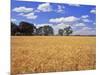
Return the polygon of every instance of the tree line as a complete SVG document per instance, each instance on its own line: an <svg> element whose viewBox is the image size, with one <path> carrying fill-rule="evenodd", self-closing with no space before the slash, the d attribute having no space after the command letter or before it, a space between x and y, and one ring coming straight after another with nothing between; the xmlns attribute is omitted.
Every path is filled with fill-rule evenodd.
<svg viewBox="0 0 100 75"><path fill-rule="evenodd" d="M42 26L38 28L35 26L34 25L34 24L22 21L22 22L19 23L19 25L14 24L16 23L11 22L11 34L12 36L19 35L23 35L27 36L34 35L32 36L36 35L39 36L37 35L42 36L53 36L54 34L54 30L51 26L47 25ZM72 26L68 26L68 27L63 28L65 29L59 29L58 31L58 35L63 36L67 36L73 33L73 31L71 27Z"/></svg>

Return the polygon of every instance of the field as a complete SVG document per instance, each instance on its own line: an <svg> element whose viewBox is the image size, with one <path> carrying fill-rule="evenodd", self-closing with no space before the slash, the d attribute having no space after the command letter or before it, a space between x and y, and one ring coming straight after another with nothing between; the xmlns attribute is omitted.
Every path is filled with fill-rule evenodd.
<svg viewBox="0 0 100 75"><path fill-rule="evenodd" d="M30 73L47 72L64 71L71 71L86 70L95 69L96 67L96 39L95 37L83 36L12 36L11 39L11 52L12 52L11 56L12 58L11 62L11 67L12 75L14 75L24 73Z"/></svg>

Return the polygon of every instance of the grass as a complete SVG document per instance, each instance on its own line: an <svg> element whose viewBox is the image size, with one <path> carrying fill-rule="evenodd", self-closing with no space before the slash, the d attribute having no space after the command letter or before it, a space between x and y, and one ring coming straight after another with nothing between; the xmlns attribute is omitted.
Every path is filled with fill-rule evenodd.
<svg viewBox="0 0 100 75"><path fill-rule="evenodd" d="M11 63L12 61L11 68L12 74L14 75L22 73L32 73L47 72L64 71L71 71L86 70L95 69L96 67L96 38L94 37L76 36L12 36L11 39L12 58Z"/></svg>

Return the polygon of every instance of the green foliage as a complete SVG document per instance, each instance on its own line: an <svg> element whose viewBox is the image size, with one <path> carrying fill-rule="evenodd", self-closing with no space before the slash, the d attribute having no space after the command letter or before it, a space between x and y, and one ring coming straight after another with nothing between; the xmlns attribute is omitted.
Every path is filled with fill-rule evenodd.
<svg viewBox="0 0 100 75"><path fill-rule="evenodd" d="M58 34L62 36L64 36L62 35L68 36L73 33L73 31L71 27L69 26L63 29L59 29Z"/></svg>
<svg viewBox="0 0 100 75"><path fill-rule="evenodd" d="M36 27L32 24L27 22L20 22L19 26L21 34L24 35L32 35L33 31L35 28Z"/></svg>
<svg viewBox="0 0 100 75"><path fill-rule="evenodd" d="M24 36L29 35L38 35L43 36L41 35L46 36L54 35L54 31L52 27L48 25L45 25L38 28L35 27L34 24L33 24L26 22L23 21L19 23L19 25L14 24L16 23L11 22L11 35L26 35ZM71 27L69 26L63 29L59 29L58 31L58 35L63 36L65 36L63 35L67 36L73 33L73 31Z"/></svg>
<svg viewBox="0 0 100 75"><path fill-rule="evenodd" d="M71 27L69 26L65 28L64 29L64 35L70 36L68 35L72 34L72 32L73 32Z"/></svg>
<svg viewBox="0 0 100 75"><path fill-rule="evenodd" d="M53 30L54 29L50 26L46 25L46 26L39 27L37 31L38 35L43 35L47 36L50 35L54 35Z"/></svg>
<svg viewBox="0 0 100 75"><path fill-rule="evenodd" d="M15 23L11 22L11 35L16 35L17 32L20 32L20 29L19 28Z"/></svg>
<svg viewBox="0 0 100 75"><path fill-rule="evenodd" d="M63 31L63 29L59 29L58 34L62 36L63 36L64 29Z"/></svg>

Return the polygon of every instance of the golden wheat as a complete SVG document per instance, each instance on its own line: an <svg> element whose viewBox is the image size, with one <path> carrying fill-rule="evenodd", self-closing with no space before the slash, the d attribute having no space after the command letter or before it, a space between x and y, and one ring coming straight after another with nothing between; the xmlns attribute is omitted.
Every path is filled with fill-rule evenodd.
<svg viewBox="0 0 100 75"><path fill-rule="evenodd" d="M72 36L12 36L11 40L12 58L11 63L12 61L12 66L11 68L12 74L29 73L46 72L63 71L67 71L84 70L95 69L96 67L96 44L95 46L96 42L95 37Z"/></svg>

